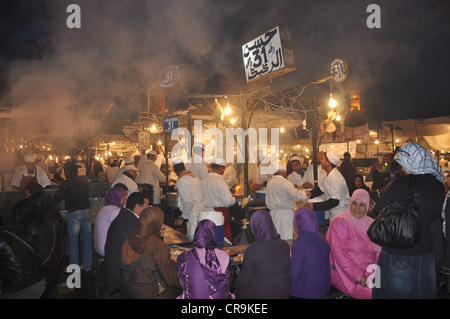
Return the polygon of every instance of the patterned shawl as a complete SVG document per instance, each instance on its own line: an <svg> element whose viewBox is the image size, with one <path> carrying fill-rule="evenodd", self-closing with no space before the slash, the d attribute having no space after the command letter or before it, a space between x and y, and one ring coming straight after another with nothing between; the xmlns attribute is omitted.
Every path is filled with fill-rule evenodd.
<svg viewBox="0 0 450 319"><path fill-rule="evenodd" d="M436 177L442 183L446 180L443 172L438 163L434 157L427 149L420 145L416 143L407 143L401 147L395 156L395 160L410 174L418 175L423 174L431 174Z"/></svg>

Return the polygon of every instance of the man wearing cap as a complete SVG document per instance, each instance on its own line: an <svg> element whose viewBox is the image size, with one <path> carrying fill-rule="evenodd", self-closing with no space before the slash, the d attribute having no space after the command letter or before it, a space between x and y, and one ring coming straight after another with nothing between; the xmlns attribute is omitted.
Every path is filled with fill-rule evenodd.
<svg viewBox="0 0 450 319"><path fill-rule="evenodd" d="M268 182L266 188L266 205L270 210L270 214L277 230L282 240L288 240L293 239L293 231L294 209L295 205L294 202L303 201L307 200L307 194L302 190L297 189L291 181L287 180L287 170L285 164L279 163L277 171Z"/></svg>
<svg viewBox="0 0 450 319"><path fill-rule="evenodd" d="M126 157L123 163L119 169L117 171L114 177L114 181L115 181L120 177L122 176L125 169L125 166L132 164L134 164L134 157L132 156Z"/></svg>
<svg viewBox="0 0 450 319"><path fill-rule="evenodd" d="M310 199L323 194L325 195L325 201L317 202L313 203L309 202L304 205L316 211L324 211L328 212L330 222L339 213L347 209L347 208L350 203L350 198L348 188L344 178L337 168L337 164L341 161L339 157L335 152L332 151L328 152L324 152L324 156L322 157L321 166L323 170L328 174L323 184L318 186L311 191Z"/></svg>
<svg viewBox="0 0 450 319"><path fill-rule="evenodd" d="M195 143L194 146L194 153L193 157L191 157L190 161L185 164L186 169L190 171L196 175L200 180L204 179L208 173L208 169L207 165L204 160L204 155L205 145L202 143Z"/></svg>
<svg viewBox="0 0 450 319"><path fill-rule="evenodd" d="M211 171L206 175L201 184L203 197L206 209L212 209L222 213L224 217L224 236L232 243L232 239L231 226L228 207L233 206L236 200L232 195L228 186L228 185L223 176L225 169L225 161L221 158L215 157L212 166Z"/></svg>
<svg viewBox="0 0 450 319"><path fill-rule="evenodd" d="M128 193L127 198L133 193L138 191L138 187L136 182L135 181L136 178L139 171L139 169L132 164L131 164L124 166L124 171L122 175L112 183L111 187L113 187L117 184L121 183L125 185L128 189Z"/></svg>
<svg viewBox="0 0 450 319"><path fill-rule="evenodd" d="M156 151L152 150L147 153L147 160L141 161L140 168L140 173L138 179L138 183L143 184L149 184L153 186L153 205L161 205L161 197L160 182L165 184L166 180L166 176L162 173L160 169L155 163L157 156Z"/></svg>
<svg viewBox="0 0 450 319"><path fill-rule="evenodd" d="M301 158L297 156L293 156L289 161L293 170L287 177L288 180L292 182L295 186L300 188L304 186L303 185L305 181L305 172L302 167L302 160Z"/></svg>
<svg viewBox="0 0 450 319"><path fill-rule="evenodd" d="M43 169L37 166L36 159L36 155L32 153L29 153L24 156L24 165L18 166L15 170L12 179L11 186L13 190L18 191L24 191L27 185L34 183L38 183L44 188L50 185L51 183L47 175Z"/></svg>
<svg viewBox="0 0 450 319"><path fill-rule="evenodd" d="M186 234L188 238L193 239L195 231L197 226L199 213L205 210L205 205L202 193L201 181L191 172L185 169L185 166L181 158L175 158L173 161L173 167L174 171L178 177L177 183L176 183L180 199L180 210L182 213L180 217L175 221L175 225L180 225L185 220L187 220L186 225Z"/></svg>

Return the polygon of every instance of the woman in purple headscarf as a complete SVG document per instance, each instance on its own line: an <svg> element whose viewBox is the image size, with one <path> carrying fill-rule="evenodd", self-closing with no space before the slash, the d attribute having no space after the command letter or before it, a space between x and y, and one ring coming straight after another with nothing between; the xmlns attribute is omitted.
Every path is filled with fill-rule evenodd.
<svg viewBox="0 0 450 319"><path fill-rule="evenodd" d="M349 207L343 212L339 213L332 221L328 230L326 237L331 247L330 259L331 273L331 282L334 287L353 298L358 299L372 299L372 284L369 282L371 277L376 278L374 272L381 249L378 245L372 243L367 235L367 231L373 219L367 216L367 212L370 204L370 197L367 191L360 189L356 189L353 193Z"/></svg>
<svg viewBox="0 0 450 319"><path fill-rule="evenodd" d="M177 298L182 299L229 299L233 297L230 291L231 278L230 274L231 268L229 255L224 251L217 249L217 241L216 226L213 221L206 219L198 223L194 236L193 242L194 248L179 255L177 259L177 271L180 284L184 292Z"/></svg>
<svg viewBox="0 0 450 319"><path fill-rule="evenodd" d="M329 255L330 257L330 247L326 239L319 231L319 227L315 213L312 209L304 207L297 210L294 216L294 242L292 248L292 255L290 261L290 294L293 298L316 299L324 298L328 293L331 287Z"/></svg>
<svg viewBox="0 0 450 319"><path fill-rule="evenodd" d="M276 230L269 212L263 210L259 210L252 214L250 221L251 229L254 235L255 242L247 248L239 274L236 281L236 288L234 292L237 298L244 299L289 299L289 270L290 248L288 243L280 238L280 236Z"/></svg>
<svg viewBox="0 0 450 319"><path fill-rule="evenodd" d="M104 249L108 230L112 222L118 215L126 200L127 196L127 191L123 189L118 187L114 187L107 192L105 196L105 205L99 211L97 215L95 220L93 238L94 236L94 247L96 252L101 256L105 255Z"/></svg>

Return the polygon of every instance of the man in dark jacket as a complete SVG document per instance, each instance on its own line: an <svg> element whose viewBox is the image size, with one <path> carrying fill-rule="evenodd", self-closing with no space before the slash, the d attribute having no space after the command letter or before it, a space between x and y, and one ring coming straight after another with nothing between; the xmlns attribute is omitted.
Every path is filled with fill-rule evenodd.
<svg viewBox="0 0 450 319"><path fill-rule="evenodd" d="M129 234L133 230L137 227L139 220L139 216L142 210L149 207L149 198L144 194L140 192L133 192L129 197L126 203L126 206L121 209L118 215L113 221L109 227L105 244L105 277L107 294L115 296L119 292L120 286L120 261L122 246L125 239Z"/></svg>
<svg viewBox="0 0 450 319"><path fill-rule="evenodd" d="M66 162L63 167L66 178L59 186L54 196L56 203L60 203L64 199L67 212L67 221L69 240L69 263L72 264L80 265L79 240L80 230L83 244L81 269L87 271L91 271L93 258L92 227L90 220L89 182L82 176L78 176L78 167L76 163L72 162Z"/></svg>

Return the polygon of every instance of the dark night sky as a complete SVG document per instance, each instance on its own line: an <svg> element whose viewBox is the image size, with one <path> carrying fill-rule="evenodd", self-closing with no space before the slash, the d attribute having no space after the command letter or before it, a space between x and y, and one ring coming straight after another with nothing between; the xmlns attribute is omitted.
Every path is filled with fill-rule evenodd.
<svg viewBox="0 0 450 319"><path fill-rule="evenodd" d="M392 120L408 118L426 118L450 114L449 77L450 2L435 0L347 0L259 1L177 0L155 1L132 0L128 1L111 0L106 1L70 0L34 1L17 0L1 2L0 40L2 49L0 55L1 103L17 107L61 108L92 116L91 109L104 109L113 101L122 106L121 111L135 110L138 89L156 85L159 72L168 65L177 65L182 73L176 90L186 93L237 93L246 86L240 46L281 22L289 26L292 38L297 70L274 80L275 91L279 91L326 77L332 60L338 56L348 63L349 75L342 87L347 96L354 89L360 89L362 105L372 120ZM66 8L71 2L81 6L81 29L68 29L66 25ZM373 2L381 7L381 29L369 29L366 24L367 15L366 8Z"/></svg>

